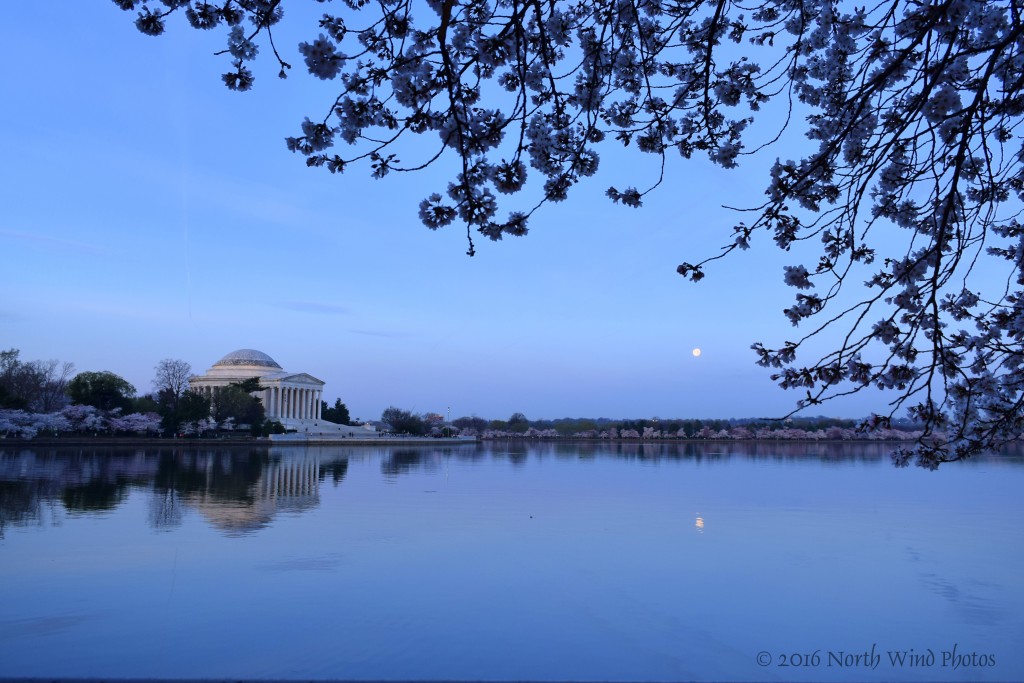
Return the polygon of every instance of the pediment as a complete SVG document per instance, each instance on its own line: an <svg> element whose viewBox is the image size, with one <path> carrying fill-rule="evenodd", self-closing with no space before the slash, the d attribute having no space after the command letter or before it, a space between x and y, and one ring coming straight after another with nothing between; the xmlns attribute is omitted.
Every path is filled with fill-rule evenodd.
<svg viewBox="0 0 1024 683"><path fill-rule="evenodd" d="M312 388L319 388L324 386L325 382L307 373L274 373L276 374L264 376L261 381L268 383L275 383L302 384L310 386Z"/></svg>

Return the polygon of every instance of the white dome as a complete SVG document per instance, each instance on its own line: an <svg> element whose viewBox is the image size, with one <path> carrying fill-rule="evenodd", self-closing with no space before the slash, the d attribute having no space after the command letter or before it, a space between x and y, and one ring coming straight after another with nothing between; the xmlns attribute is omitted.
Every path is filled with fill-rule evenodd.
<svg viewBox="0 0 1024 683"><path fill-rule="evenodd" d="M260 351L252 349L240 349L227 354L213 365L214 368L221 367L233 367L242 366L271 368L280 370L281 366L268 355Z"/></svg>

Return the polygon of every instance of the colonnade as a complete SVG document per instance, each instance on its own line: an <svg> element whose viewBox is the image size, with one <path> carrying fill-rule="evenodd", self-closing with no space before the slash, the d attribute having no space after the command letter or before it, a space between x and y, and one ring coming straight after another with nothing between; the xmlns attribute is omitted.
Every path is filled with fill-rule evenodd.
<svg viewBox="0 0 1024 683"><path fill-rule="evenodd" d="M322 390L309 388L271 385L259 394L264 406L267 418L303 420L322 420L321 413ZM197 388L199 392L211 401L220 386L204 385Z"/></svg>
<svg viewBox="0 0 1024 683"><path fill-rule="evenodd" d="M260 497L272 499L280 497L318 497L319 487L319 461L313 458L296 461L286 461L268 464L261 475L261 479L257 486Z"/></svg>
<svg viewBox="0 0 1024 683"><path fill-rule="evenodd" d="M316 420L321 420L321 412L322 390L297 387L279 386L269 386L264 393L263 399L268 417L274 417L283 419Z"/></svg>

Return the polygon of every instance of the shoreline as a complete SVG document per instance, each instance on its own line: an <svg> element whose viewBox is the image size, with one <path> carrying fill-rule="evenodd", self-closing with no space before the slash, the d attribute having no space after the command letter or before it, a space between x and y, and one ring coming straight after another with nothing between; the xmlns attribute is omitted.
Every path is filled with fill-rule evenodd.
<svg viewBox="0 0 1024 683"><path fill-rule="evenodd" d="M454 438L410 437L389 437L367 438L350 437L340 438L311 438L274 440L263 437L255 438L177 438L91 437L82 437L75 436L64 438L34 438L30 439L8 438L0 438L0 446L16 443L24 447L39 446L125 446L129 447L144 446L215 446L227 448L241 448L320 445L400 445L475 444L481 441Z"/></svg>
<svg viewBox="0 0 1024 683"><path fill-rule="evenodd" d="M318 438L314 436L306 438L270 439L264 437L208 438L113 437L109 436L87 437L73 436L69 437L52 437L27 439L0 437L0 446L16 443L23 446L81 446L90 445L113 446L186 446L193 445L247 448L264 447L320 445L458 445L504 442L547 443L661 444L722 443L884 443L892 444L912 443L914 439L738 439L722 438L700 439L695 438L653 439L632 438L628 439L614 439L559 437L526 438L520 437L477 438L389 437L366 438L356 437L332 438Z"/></svg>

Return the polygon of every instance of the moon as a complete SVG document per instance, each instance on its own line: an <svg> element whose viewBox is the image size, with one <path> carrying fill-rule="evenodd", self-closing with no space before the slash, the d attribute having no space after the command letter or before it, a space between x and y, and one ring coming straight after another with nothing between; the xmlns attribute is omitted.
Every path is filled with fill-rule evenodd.
<svg viewBox="0 0 1024 683"><path fill-rule="evenodd" d="M696 357L700 357L702 352L700 348L698 347L699 348L695 348L692 350L692 354L696 359Z"/></svg>

